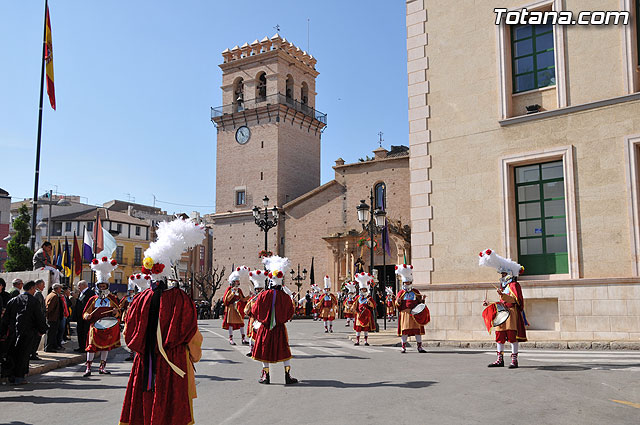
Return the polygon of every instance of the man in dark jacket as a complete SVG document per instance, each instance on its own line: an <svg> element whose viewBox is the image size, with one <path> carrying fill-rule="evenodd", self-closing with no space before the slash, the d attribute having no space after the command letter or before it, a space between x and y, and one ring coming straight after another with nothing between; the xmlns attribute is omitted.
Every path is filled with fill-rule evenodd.
<svg viewBox="0 0 640 425"><path fill-rule="evenodd" d="M85 280L78 281L78 289L80 292L74 311L75 319L77 323L77 334L79 347L73 351L80 352L85 352L87 335L89 331L89 322L83 319L83 312L87 303L95 294L94 290L90 288Z"/></svg>
<svg viewBox="0 0 640 425"><path fill-rule="evenodd" d="M45 288L45 283L41 278L35 281L36 292L35 290L34 298L38 301L39 305L42 315L46 317L46 312L45 301L44 297L43 292ZM41 336L37 336L34 340L33 348L30 359L33 360L40 360L37 354L37 351L41 341Z"/></svg>
<svg viewBox="0 0 640 425"><path fill-rule="evenodd" d="M17 297L21 292L23 288L23 282L21 279L17 278L12 281L12 285L13 287L9 294L11 298Z"/></svg>
<svg viewBox="0 0 640 425"><path fill-rule="evenodd" d="M39 335L43 335L47 330L45 318L34 295L36 290L34 281L28 281L23 288L25 292L14 298L8 303L5 315L0 323L0 334L8 333L10 340L8 358L11 364L7 374L9 378L9 382L18 385L26 383L25 378L29 370L29 359L35 338Z"/></svg>

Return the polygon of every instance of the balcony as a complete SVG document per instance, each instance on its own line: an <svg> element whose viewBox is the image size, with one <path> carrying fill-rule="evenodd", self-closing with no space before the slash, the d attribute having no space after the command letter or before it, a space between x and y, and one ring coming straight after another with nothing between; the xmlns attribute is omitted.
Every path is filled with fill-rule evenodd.
<svg viewBox="0 0 640 425"><path fill-rule="evenodd" d="M278 93L253 99L249 99L245 101L227 105L211 108L211 116L212 122L216 118L235 113L242 112L262 107L281 104L314 119L318 121L326 126L327 122L327 114L321 112L309 106L282 94Z"/></svg>

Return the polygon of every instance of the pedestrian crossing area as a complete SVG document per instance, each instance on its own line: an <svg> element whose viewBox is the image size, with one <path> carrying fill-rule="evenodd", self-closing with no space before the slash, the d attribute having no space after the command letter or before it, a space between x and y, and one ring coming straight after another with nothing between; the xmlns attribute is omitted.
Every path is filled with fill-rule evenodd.
<svg viewBox="0 0 640 425"><path fill-rule="evenodd" d="M640 351L604 351L582 350L578 351L570 350L534 350L520 350L519 355L520 364L525 364L540 363L544 365L571 366L581 366L593 370L623 370L636 372L640 371ZM505 362L510 354L508 347L505 350ZM495 357L495 351L486 351L485 354Z"/></svg>

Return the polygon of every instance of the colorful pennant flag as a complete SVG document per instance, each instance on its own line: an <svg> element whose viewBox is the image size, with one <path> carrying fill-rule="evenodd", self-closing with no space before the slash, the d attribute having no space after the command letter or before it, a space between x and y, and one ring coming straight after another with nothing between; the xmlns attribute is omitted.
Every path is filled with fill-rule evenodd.
<svg viewBox="0 0 640 425"><path fill-rule="evenodd" d="M80 252L80 249L78 245L78 241L74 230L73 252L74 275L78 276L81 275L82 271L82 256Z"/></svg>
<svg viewBox="0 0 640 425"><path fill-rule="evenodd" d="M64 249L62 255L62 266L64 274L66 277L70 277L72 273L71 266L70 261L71 263L70 247L66 236L65 235L65 240Z"/></svg>
<svg viewBox="0 0 640 425"><path fill-rule="evenodd" d="M93 258L93 240L89 232L87 232L85 227L83 241L83 259L88 262L92 260Z"/></svg>
<svg viewBox="0 0 640 425"><path fill-rule="evenodd" d="M98 208L97 213L96 222L94 228L94 234L95 252L99 253L104 250L104 238L99 209Z"/></svg>
<svg viewBox="0 0 640 425"><path fill-rule="evenodd" d="M52 37L50 19L48 4L46 4L45 11L46 16L45 17L46 21L45 26L45 48L44 59L46 66L46 72L47 92L52 109L56 110L55 90L54 83Z"/></svg>

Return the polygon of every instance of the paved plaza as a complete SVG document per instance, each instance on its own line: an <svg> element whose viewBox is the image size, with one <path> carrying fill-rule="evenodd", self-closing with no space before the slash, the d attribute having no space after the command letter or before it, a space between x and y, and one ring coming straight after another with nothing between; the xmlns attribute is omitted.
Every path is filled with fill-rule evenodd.
<svg viewBox="0 0 640 425"><path fill-rule="evenodd" d="M507 405L519 413L508 422L522 424L636 424L640 413L640 351L521 350L519 370L490 369L485 366L494 360L495 353L488 350L430 348L428 354L417 354L414 344L403 356L395 346L353 346L347 337L350 333L341 320L337 321L333 334L325 334L321 323L308 320L293 321L288 327L293 356L292 375L302 381L298 386L285 386L282 364L272 365L270 386L257 384L261 365L247 357L248 346L230 346L220 320L200 321L200 328L204 338L202 360L196 364L197 398L194 403L196 424L235 424L258 423L296 424L399 423L494 424ZM111 375L82 378L83 366L77 365L30 377L30 384L18 388L2 387L0 397L0 424L67 424L70 417L82 424L117 424L130 368L123 349L110 353Z"/></svg>

